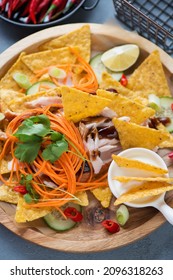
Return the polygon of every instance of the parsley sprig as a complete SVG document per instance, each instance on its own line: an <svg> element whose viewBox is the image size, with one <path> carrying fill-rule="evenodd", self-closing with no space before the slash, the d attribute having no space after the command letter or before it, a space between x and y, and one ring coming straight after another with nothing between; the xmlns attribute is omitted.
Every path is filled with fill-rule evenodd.
<svg viewBox="0 0 173 280"><path fill-rule="evenodd" d="M56 161L64 152L68 151L68 143L63 134L60 133L53 130L51 130L49 118L46 115L42 114L37 116L33 116L23 121L14 135L16 137L20 140L16 144L16 148L14 153L16 158L23 162L32 163L36 158L41 148L42 144L45 140L50 140L50 144L47 145L42 151L42 155L45 160L49 160L52 163Z"/></svg>
<svg viewBox="0 0 173 280"><path fill-rule="evenodd" d="M40 197L39 195L32 186L32 182L33 176L31 174L23 175L23 174L21 175L20 184L26 187L27 193L23 196L26 203L36 202L38 201Z"/></svg>

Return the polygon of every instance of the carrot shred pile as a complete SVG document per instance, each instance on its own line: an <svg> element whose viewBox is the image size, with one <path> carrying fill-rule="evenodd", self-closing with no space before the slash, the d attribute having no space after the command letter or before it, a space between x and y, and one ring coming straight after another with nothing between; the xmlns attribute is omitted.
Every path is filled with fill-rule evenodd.
<svg viewBox="0 0 173 280"><path fill-rule="evenodd" d="M14 118L9 124L6 130L7 139L0 155L0 160L10 155L12 158L12 165L9 178L7 178L0 174L0 180L5 184L9 186L18 185L22 175L32 174L32 179L31 183L34 190L38 193L40 197L37 203L32 203L28 204L28 207L36 208L47 207L59 207L65 204L69 200L75 199L75 194L80 191L90 190L99 187L107 187L107 173L96 179L93 173L93 169L84 146L81 136L77 127L73 123L66 120L59 110L63 106L60 104L55 104L42 108L33 109L25 112ZM51 129L63 134L68 142L68 151L63 153L60 158L53 163L49 161L44 160L40 151L34 161L30 164L25 162L21 162L15 157L14 153L16 144L19 140L13 135L24 120L32 116L41 115L39 114L44 114L49 118L51 125ZM87 180L83 182L82 177L84 173L84 166L85 164L84 157L89 167L89 175ZM56 186L52 189L44 182L49 180ZM56 114L50 111L51 107L58 110ZM14 177L16 181L14 183Z"/></svg>
<svg viewBox="0 0 173 280"><path fill-rule="evenodd" d="M75 49L71 47L69 47L70 51L75 55L77 59L77 63L73 64L63 64L61 65L59 64L44 68L36 72L35 78L37 79L41 77L43 75L47 73L50 67L54 66L64 70L66 72L67 76L67 77L60 81L54 77L50 77L52 81L53 82L58 86L62 85L63 84L65 85L67 83L68 77L70 78L74 88L90 93L95 93L98 88L98 84L96 76L93 70L88 62L80 56L78 51Z"/></svg>

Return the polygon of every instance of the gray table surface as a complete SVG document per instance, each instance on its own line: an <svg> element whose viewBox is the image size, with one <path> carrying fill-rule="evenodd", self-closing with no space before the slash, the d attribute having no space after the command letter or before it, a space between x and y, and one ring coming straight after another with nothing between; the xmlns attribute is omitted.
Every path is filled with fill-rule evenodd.
<svg viewBox="0 0 173 280"><path fill-rule="evenodd" d="M2 225L0 225L0 260L17 260L21 259L25 260L29 259L36 260L43 260L47 259L58 260L69 260L71 259L76 260L81 259L90 260L94 259L129 260L164 260L173 260L173 228L167 221L166 223L146 237L127 246L122 247L115 250L97 253L84 253L80 254L66 253L50 249L44 248L22 239L11 232ZM81 22L100 23L111 22L117 25L125 26L120 22L119 22L115 16L112 0L100 0L98 5L93 11L84 11L82 8L66 21L61 24ZM20 39L25 37L33 32L27 29L15 27L0 20L0 53Z"/></svg>

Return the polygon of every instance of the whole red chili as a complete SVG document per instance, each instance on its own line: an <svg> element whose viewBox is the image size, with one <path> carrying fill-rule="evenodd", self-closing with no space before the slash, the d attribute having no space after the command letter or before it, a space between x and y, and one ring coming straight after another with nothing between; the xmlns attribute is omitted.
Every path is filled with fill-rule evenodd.
<svg viewBox="0 0 173 280"><path fill-rule="evenodd" d="M38 7L37 11L38 17L38 23L41 23L45 16L52 2L52 0L43 0Z"/></svg>
<svg viewBox="0 0 173 280"><path fill-rule="evenodd" d="M29 192L27 191L25 186L21 185L17 185L19 186L16 186L12 189L15 191L23 195Z"/></svg>
<svg viewBox="0 0 173 280"><path fill-rule="evenodd" d="M127 86L128 82L127 78L123 73L120 81L120 82L123 86Z"/></svg>
<svg viewBox="0 0 173 280"><path fill-rule="evenodd" d="M63 13L66 13L72 6L78 2L78 0L68 0L65 7L63 11Z"/></svg>
<svg viewBox="0 0 173 280"><path fill-rule="evenodd" d="M8 3L8 11L7 12L8 18L12 18L11 17L13 10L13 0L9 0Z"/></svg>
<svg viewBox="0 0 173 280"><path fill-rule="evenodd" d="M49 20L52 20L52 17L55 17L59 15L60 13L61 12L62 12L65 7L67 0L53 0L45 16L47 16ZM55 14L56 12L56 16Z"/></svg>
<svg viewBox="0 0 173 280"><path fill-rule="evenodd" d="M16 0L12 1L12 7L13 13L17 7L21 4L22 4L23 1L19 0Z"/></svg>
<svg viewBox="0 0 173 280"><path fill-rule="evenodd" d="M66 217L71 219L75 222L80 222L83 218L83 214L82 216L81 212L79 212L76 208L72 207L67 207L64 211L64 213Z"/></svg>
<svg viewBox="0 0 173 280"><path fill-rule="evenodd" d="M21 9L22 7L20 14L20 18L23 17L28 17L29 15L30 5L32 0L26 0L22 1L21 5L17 7L19 12L20 7Z"/></svg>
<svg viewBox="0 0 173 280"><path fill-rule="evenodd" d="M29 16L33 23L36 24L37 23L36 18L36 13L38 6L42 1L43 0L32 0L30 4L29 12Z"/></svg>
<svg viewBox="0 0 173 280"><path fill-rule="evenodd" d="M2 3L0 3L0 8L3 12L5 10L6 6L6 5L8 2L8 0L2 0Z"/></svg>
<svg viewBox="0 0 173 280"><path fill-rule="evenodd" d="M116 233L120 231L120 227L119 224L111 220L104 220L102 223L103 227L111 233Z"/></svg>

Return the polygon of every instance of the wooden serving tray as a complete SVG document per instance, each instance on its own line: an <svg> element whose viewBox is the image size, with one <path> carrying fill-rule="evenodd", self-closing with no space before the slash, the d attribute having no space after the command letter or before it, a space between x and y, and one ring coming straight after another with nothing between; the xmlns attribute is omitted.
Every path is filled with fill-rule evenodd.
<svg viewBox="0 0 173 280"><path fill-rule="evenodd" d="M112 249L131 243L140 238L142 238L153 231L165 222L164 217L156 210L150 207L144 208L129 208L130 212L130 218L126 226L121 229L119 233L111 235L106 232L100 225L98 221L103 214L106 217L114 217L115 213L111 209L107 210L102 209L98 203L91 196L91 203L84 211L84 221L77 227L67 232L62 233L48 232L45 229L46 227L43 221L38 221L37 228L36 228L34 223L30 223L28 227L19 226L14 223L12 218L0 207L0 222L11 231L25 239L45 247L68 252L94 252ZM92 35L92 51L103 51L120 44L133 43L137 44L141 50L140 58L135 65L135 67L151 52L156 49L159 49L164 68L171 90L173 90L173 85L171 89L173 69L173 61L171 57L162 50L152 43L134 33L126 31L114 26L97 24L90 24ZM54 37L59 36L81 27L84 24L71 24L54 27L38 32L19 41L5 51L0 56L0 76L1 78L16 59L20 52L25 51L28 53L33 52L38 50L38 46L44 42ZM167 203L173 207L173 192L169 192L167 196Z"/></svg>

